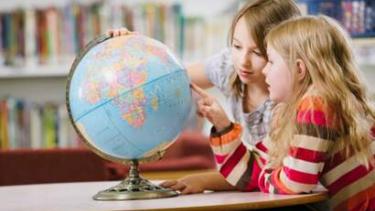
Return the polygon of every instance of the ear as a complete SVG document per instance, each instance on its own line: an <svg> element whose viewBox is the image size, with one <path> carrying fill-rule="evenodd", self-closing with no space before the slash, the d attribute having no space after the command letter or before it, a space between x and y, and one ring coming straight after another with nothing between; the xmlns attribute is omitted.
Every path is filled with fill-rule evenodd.
<svg viewBox="0 0 375 211"><path fill-rule="evenodd" d="M306 74L307 70L306 71L306 66L304 61L300 59L297 59L296 63L297 69L296 77L298 81L299 81L303 80Z"/></svg>

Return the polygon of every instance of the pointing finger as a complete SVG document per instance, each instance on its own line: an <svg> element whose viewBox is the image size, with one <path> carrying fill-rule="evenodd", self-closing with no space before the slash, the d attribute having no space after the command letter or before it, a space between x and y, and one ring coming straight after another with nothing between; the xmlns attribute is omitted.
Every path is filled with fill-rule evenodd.
<svg viewBox="0 0 375 211"><path fill-rule="evenodd" d="M195 84L193 83L190 84L190 85L193 91L195 91L199 96L204 97L209 97L209 96L205 91Z"/></svg>

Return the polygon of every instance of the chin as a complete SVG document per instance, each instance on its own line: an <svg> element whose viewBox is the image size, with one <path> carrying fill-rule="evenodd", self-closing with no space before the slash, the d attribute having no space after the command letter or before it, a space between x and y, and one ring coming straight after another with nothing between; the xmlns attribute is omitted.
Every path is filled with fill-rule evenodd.
<svg viewBox="0 0 375 211"><path fill-rule="evenodd" d="M271 100L276 103L277 103L281 102L280 98L276 96L271 93L270 94L269 96L270 100Z"/></svg>
<svg viewBox="0 0 375 211"><path fill-rule="evenodd" d="M240 81L244 84L248 84L250 82L248 81L250 80L246 79L240 77Z"/></svg>
<svg viewBox="0 0 375 211"><path fill-rule="evenodd" d="M240 76L239 77L240 81L244 84L247 84L255 80L252 79L250 78L244 78Z"/></svg>
<svg viewBox="0 0 375 211"><path fill-rule="evenodd" d="M286 100L281 97L277 97L270 95L270 100L271 100L275 103L277 104L278 103L288 102Z"/></svg>

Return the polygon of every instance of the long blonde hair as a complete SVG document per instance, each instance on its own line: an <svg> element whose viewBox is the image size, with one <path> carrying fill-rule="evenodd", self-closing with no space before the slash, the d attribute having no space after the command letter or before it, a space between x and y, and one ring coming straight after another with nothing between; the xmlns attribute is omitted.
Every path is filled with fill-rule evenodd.
<svg viewBox="0 0 375 211"><path fill-rule="evenodd" d="M229 44L232 45L234 32L236 25L240 18L244 17L246 21L248 29L254 41L259 49L261 54L267 58L266 49L264 43L264 39L266 35L271 27L280 23L283 21L291 18L300 15L300 12L297 6L293 0L254 0L256 1L251 1L243 6L233 19L229 33ZM244 90L241 82L238 76L234 71L231 77L230 84L235 95L238 99L242 95Z"/></svg>
<svg viewBox="0 0 375 211"><path fill-rule="evenodd" d="M292 100L284 103L280 107L276 117L277 125L271 128L270 137L273 145L270 149L270 156L274 166L279 166L286 155L290 146L297 131L296 116L297 107L301 99L312 90L322 98L324 104L332 107L332 115L335 122L335 129L339 137L335 140L334 148L329 150L330 155L340 150L346 158L354 153L358 161L368 166L371 157L369 145L374 138L371 134L371 129L375 122L375 113L374 109L370 103L366 88L360 78L358 69L354 61L347 34L339 25L336 21L325 16L308 16L286 21L271 30L266 38L267 45L272 46L282 57L286 61L291 72L294 79L297 66L296 63L297 59L301 59L306 65L306 75L302 82L293 79L294 93L292 93Z"/></svg>

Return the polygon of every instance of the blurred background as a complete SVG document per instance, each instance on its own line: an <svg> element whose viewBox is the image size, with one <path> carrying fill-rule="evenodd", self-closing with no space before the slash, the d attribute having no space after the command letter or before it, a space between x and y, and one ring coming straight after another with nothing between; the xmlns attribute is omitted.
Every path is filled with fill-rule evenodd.
<svg viewBox="0 0 375 211"><path fill-rule="evenodd" d="M80 143L70 124L65 106L65 86L70 67L74 58L89 41L112 28L126 27L159 40L168 45L184 64L201 61L228 45L227 37L231 21L238 8L247 1L241 0L161 0L157 1L145 0L0 0L0 149L72 148L79 147ZM352 36L355 55L371 91L375 93L375 2L368 0L298 0L297 2L304 14L325 14L338 19ZM224 100L216 90L209 90L215 95L225 104ZM193 128L198 126L191 123ZM203 130L207 132L207 125Z"/></svg>

